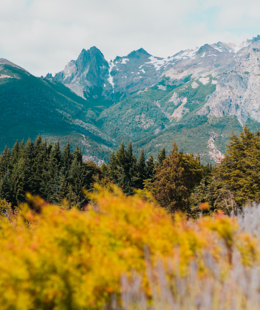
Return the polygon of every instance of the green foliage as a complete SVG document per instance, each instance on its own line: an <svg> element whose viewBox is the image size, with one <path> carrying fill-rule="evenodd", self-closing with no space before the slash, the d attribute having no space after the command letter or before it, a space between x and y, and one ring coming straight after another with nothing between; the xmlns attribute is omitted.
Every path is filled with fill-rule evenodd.
<svg viewBox="0 0 260 310"><path fill-rule="evenodd" d="M148 160L146 160L144 151L143 149L140 153L138 161L136 157L133 153L132 144L133 143L129 143L126 149L124 143L121 143L120 147L118 148L116 152L111 154L110 160L107 166L104 163L101 168L104 176L108 177L111 181L122 189L125 194L131 195L134 193L134 189L144 189L144 184L148 179L153 181L156 179L155 162L153 157L151 154Z"/></svg>
<svg viewBox="0 0 260 310"><path fill-rule="evenodd" d="M82 188L90 189L96 175L101 175L101 170L94 163L82 161L82 155L78 146L72 154L71 152L69 140L61 155L59 142L56 142L53 146L42 140L40 134L34 144L29 138L25 146L23 140L20 144L16 142L11 152L6 147L0 158L0 197L11 203L13 207L26 200L25 193L28 192L43 197L46 201L51 202L61 203L64 198L69 204L80 208L87 202L85 197L82 192Z"/></svg>
<svg viewBox="0 0 260 310"><path fill-rule="evenodd" d="M223 181L215 176L210 175L203 178L199 185L194 189L190 197L191 213L193 217L197 217L199 214L208 215L216 212L219 210L230 216L232 212L237 214L237 209L238 207L234 200L234 196L232 192L228 189Z"/></svg>
<svg viewBox="0 0 260 310"><path fill-rule="evenodd" d="M176 143L174 142L172 150L168 157L165 158L162 166L157 168L157 172L156 175L157 179L154 183L154 189L155 197L160 204L162 206L168 209L172 212L180 210L190 213L190 204L189 199L192 191L195 186L201 181L203 174L203 170L198 159L189 154L184 154L183 152L179 152Z"/></svg>
<svg viewBox="0 0 260 310"><path fill-rule="evenodd" d="M260 201L260 131L250 132L246 126L241 134L237 135L233 133L227 146L227 151L225 157L214 173L223 181L225 185L234 195L234 199L240 206L244 204L248 201Z"/></svg>
<svg viewBox="0 0 260 310"><path fill-rule="evenodd" d="M161 166L163 165L163 161L165 160L166 156L166 152L165 147L163 147L157 157L158 159L158 165Z"/></svg>
<svg viewBox="0 0 260 310"><path fill-rule="evenodd" d="M87 153L88 144L91 144L91 148L92 154L99 158L107 160L112 149L107 149L113 147L113 143L111 139L104 134L100 133L98 129L93 122L93 117L88 116L94 113L92 109L96 109L92 101L88 101L78 96L68 88L62 84L47 79L39 78L33 76L21 68L5 64L1 64L1 75L5 75L13 77L0 79L0 108L1 112L0 117L0 129L1 133L0 142L0 150L2 151L6 144L10 149L18 138L19 141L30 136L35 141L39 133L50 141L51 139L54 141L60 140L62 149L66 144L68 137L74 151L77 144L81 146L82 152ZM99 112L103 109L99 107Z"/></svg>

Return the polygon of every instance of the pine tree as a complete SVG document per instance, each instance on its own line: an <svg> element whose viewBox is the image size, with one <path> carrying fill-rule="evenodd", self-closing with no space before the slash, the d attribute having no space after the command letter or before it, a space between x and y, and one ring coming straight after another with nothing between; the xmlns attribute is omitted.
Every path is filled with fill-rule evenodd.
<svg viewBox="0 0 260 310"><path fill-rule="evenodd" d="M142 189L143 189L143 183L146 178L146 165L144 151L142 148L137 165L137 175L138 177L137 188Z"/></svg>
<svg viewBox="0 0 260 310"><path fill-rule="evenodd" d="M42 196L43 197L49 202L51 202L55 196L55 188L57 188L56 183L60 179L61 157L61 153L59 145L59 142L55 142L54 147L48 147L47 150L48 158L46 162L46 168L44 172L43 173L41 184L41 188ZM57 199L54 201L58 202Z"/></svg>
<svg viewBox="0 0 260 310"><path fill-rule="evenodd" d="M67 143L63 151L62 156L62 165L65 169L66 172L68 172L73 159L71 152L71 150L69 140L67 140Z"/></svg>
<svg viewBox="0 0 260 310"><path fill-rule="evenodd" d="M10 170L8 170L5 174L0 183L0 196L2 199L6 199L6 201L12 203L12 205L14 205L13 192L12 187L12 183L11 181L12 175Z"/></svg>
<svg viewBox="0 0 260 310"><path fill-rule="evenodd" d="M158 162L158 166L162 166L163 164L164 159L165 161L166 156L166 152L165 147L163 147L160 152L157 156Z"/></svg>
<svg viewBox="0 0 260 310"><path fill-rule="evenodd" d="M52 160L57 167L60 167L61 163L61 154L59 142L58 140L54 145L54 146L51 151L50 158L52 158Z"/></svg>
<svg viewBox="0 0 260 310"><path fill-rule="evenodd" d="M82 156L75 156L81 154L80 152L77 154L73 154L75 155L69 171L68 181L69 183L69 192L67 198L70 202L72 204L75 206L79 207L83 205L83 204L87 202L85 197L82 193L82 189L86 188L88 181L87 179L89 175L88 171L86 169L85 170L81 160Z"/></svg>
<svg viewBox="0 0 260 310"><path fill-rule="evenodd" d="M46 142L42 142L41 136L39 135L35 143L34 152L34 159L32 168L31 183L31 193L40 195L43 191L41 187L42 185L42 181L44 172L46 168L47 152L47 147ZM45 198L47 197L42 197Z"/></svg>
<svg viewBox="0 0 260 310"><path fill-rule="evenodd" d="M0 173L3 177L4 175L5 174L7 170L11 169L11 154L10 149L7 148L7 145L4 150L3 154L0 158Z"/></svg>
<svg viewBox="0 0 260 310"><path fill-rule="evenodd" d="M11 151L12 156L12 160L11 161L13 167L18 161L19 159L19 145L18 140L17 140L14 145Z"/></svg>
<svg viewBox="0 0 260 310"><path fill-rule="evenodd" d="M132 143L130 142L125 152L125 161L126 163L124 169L124 192L129 195L133 194L133 188L138 188L139 180L137 165L137 160L134 154L133 155Z"/></svg>
<svg viewBox="0 0 260 310"><path fill-rule="evenodd" d="M117 159L114 153L112 153L110 157L108 166L107 167L107 175L112 182L114 182L114 184L118 184L118 166Z"/></svg>
<svg viewBox="0 0 260 310"><path fill-rule="evenodd" d="M19 160L21 158L25 158L26 154L25 153L25 144L24 139L23 139L19 146Z"/></svg>
<svg viewBox="0 0 260 310"><path fill-rule="evenodd" d="M25 170L26 172L25 165L25 159L21 157L17 163L16 164L12 172L12 178L11 178L13 197L13 204L17 206L20 205L18 204L25 201L25 191L26 187L25 178Z"/></svg>
<svg viewBox="0 0 260 310"><path fill-rule="evenodd" d="M226 188L234 194L234 199L240 207L248 201L260 201L260 134L259 130L254 133L250 132L246 126L238 136L233 133L227 146L227 151L225 157L214 171L214 175L219 178L224 182Z"/></svg>
<svg viewBox="0 0 260 310"><path fill-rule="evenodd" d="M69 192L69 185L64 175L61 174L60 177L60 183L58 183L57 192L55 194L55 199L57 202L61 202L62 199L66 199Z"/></svg>
<svg viewBox="0 0 260 310"><path fill-rule="evenodd" d="M48 156L50 156L53 146L51 140L50 142L47 146L47 152ZM46 140L45 139L45 141L46 141Z"/></svg>
<svg viewBox="0 0 260 310"><path fill-rule="evenodd" d="M172 212L177 210L181 210L185 212L190 212L190 208L189 199L193 188L198 185L201 180L203 175L203 171L199 162L196 158L189 154L184 154L181 152L179 153L175 141L173 144L173 148L168 157L165 158L162 166L157 168L157 179L154 183L155 191L155 197L160 204L164 207L168 208Z"/></svg>
<svg viewBox="0 0 260 310"><path fill-rule="evenodd" d="M146 171L146 179L151 179L152 182L155 181L156 175L155 165L153 155L151 154L146 164L147 164Z"/></svg>
<svg viewBox="0 0 260 310"><path fill-rule="evenodd" d="M116 178L112 181L114 181L114 183L120 187L125 191L128 184L127 180L127 176L125 173L128 168L129 170L129 167L127 167L126 156L125 152L126 153L124 144L123 141L117 150L116 149L115 156L115 163L114 161L115 166L115 170L113 172L112 170L112 175Z"/></svg>

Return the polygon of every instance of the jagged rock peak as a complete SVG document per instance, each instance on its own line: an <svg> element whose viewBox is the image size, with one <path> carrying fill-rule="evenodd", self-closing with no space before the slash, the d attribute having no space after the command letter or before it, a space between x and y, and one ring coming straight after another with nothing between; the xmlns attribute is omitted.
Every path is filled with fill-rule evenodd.
<svg viewBox="0 0 260 310"><path fill-rule="evenodd" d="M82 49L81 53L80 53L78 58L76 62L80 62L78 61L85 59L83 60L88 61L93 58L96 58L106 62L106 61L103 54L97 47L94 46L87 50L86 49Z"/></svg>
<svg viewBox="0 0 260 310"><path fill-rule="evenodd" d="M215 52L213 53L220 52L218 51L210 45L208 44L204 44L206 45L201 46L198 51L197 54L201 54L211 52ZM219 41L218 44L220 43Z"/></svg>
<svg viewBox="0 0 260 310"><path fill-rule="evenodd" d="M152 55L150 54L142 48L140 48L140 49L132 51L132 52L127 55L127 57L134 57L138 58L142 56L146 56L148 57Z"/></svg>
<svg viewBox="0 0 260 310"><path fill-rule="evenodd" d="M87 50L83 49L80 54L78 58L75 63L79 71L77 72L81 72L85 71L85 68L91 66L92 70L93 70L94 67L100 67L104 66L104 67L108 68L109 66L108 62L106 61L103 54L99 49L94 46Z"/></svg>
<svg viewBox="0 0 260 310"><path fill-rule="evenodd" d="M253 43L260 40L260 35L256 35L258 36L254 37L250 40L249 41L249 42Z"/></svg>

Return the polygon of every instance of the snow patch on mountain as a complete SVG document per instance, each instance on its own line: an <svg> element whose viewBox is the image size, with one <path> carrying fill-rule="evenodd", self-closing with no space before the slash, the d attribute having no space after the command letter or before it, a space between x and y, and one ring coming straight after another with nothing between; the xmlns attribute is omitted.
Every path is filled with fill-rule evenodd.
<svg viewBox="0 0 260 310"><path fill-rule="evenodd" d="M130 60L128 58L123 58L121 64L125 64Z"/></svg>
<svg viewBox="0 0 260 310"><path fill-rule="evenodd" d="M112 85L112 86L114 90L115 83L114 85L113 78L111 75L112 70L115 66L114 62L112 60L109 65L109 76L108 80L111 85Z"/></svg>
<svg viewBox="0 0 260 310"><path fill-rule="evenodd" d="M198 80L204 85L207 85L209 82L209 77L202 77Z"/></svg>
<svg viewBox="0 0 260 310"><path fill-rule="evenodd" d="M154 66L156 70L160 70L163 65L166 65L164 64L168 61L167 60L163 58L159 58L152 56L150 56L149 59L151 61L145 63L148 64L152 64Z"/></svg>
<svg viewBox="0 0 260 310"><path fill-rule="evenodd" d="M185 51L181 51L180 53L174 55L174 58L178 60L180 60L192 58L195 56L199 49L200 48L196 48L194 49L189 49Z"/></svg>

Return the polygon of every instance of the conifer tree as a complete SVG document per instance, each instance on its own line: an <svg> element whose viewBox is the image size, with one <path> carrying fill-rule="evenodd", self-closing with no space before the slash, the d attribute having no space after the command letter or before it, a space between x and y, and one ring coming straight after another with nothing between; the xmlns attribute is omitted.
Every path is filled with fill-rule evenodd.
<svg viewBox="0 0 260 310"><path fill-rule="evenodd" d="M137 165L137 175L138 177L137 188L142 189L143 189L143 183L146 178L146 165L144 151L142 148Z"/></svg>
<svg viewBox="0 0 260 310"><path fill-rule="evenodd" d="M157 156L158 162L158 166L162 166L163 164L164 159L165 161L166 156L166 152L165 147L163 147L160 152Z"/></svg>
<svg viewBox="0 0 260 310"><path fill-rule="evenodd" d="M151 154L146 164L147 165L146 170L146 178L152 180L150 181L155 181L156 175L154 159L152 154Z"/></svg>
<svg viewBox="0 0 260 310"><path fill-rule="evenodd" d="M25 158L25 144L24 139L23 139L19 146L19 160L21 158Z"/></svg>
<svg viewBox="0 0 260 310"><path fill-rule="evenodd" d="M68 170L69 171L71 163L72 163L72 159L73 159L72 157L70 145L69 140L68 140L66 145L63 151L62 156L62 165L65 169L67 175Z"/></svg>
<svg viewBox="0 0 260 310"><path fill-rule="evenodd" d="M12 156L12 160L11 161L13 166L18 162L19 156L19 145L18 140L17 140L14 145L11 151Z"/></svg>
<svg viewBox="0 0 260 310"><path fill-rule="evenodd" d="M227 151L225 156L218 167L214 171L214 175L223 181L227 189L231 191L234 195L234 199L240 207L248 201L260 201L260 134L259 130L254 133L250 132L246 126L238 136L233 133L227 146Z"/></svg>
<svg viewBox="0 0 260 310"><path fill-rule="evenodd" d="M13 205L13 194L11 178L12 175L10 170L8 170L5 174L1 181L0 182L0 196L2 199L6 199L6 201L11 202Z"/></svg>
<svg viewBox="0 0 260 310"><path fill-rule="evenodd" d="M16 163L12 172L12 176L11 181L12 185L13 197L12 201L13 205L17 206L20 203L25 201L25 191L26 187L25 174L26 169L25 168L25 159L21 157L17 163Z"/></svg>
<svg viewBox="0 0 260 310"><path fill-rule="evenodd" d="M50 156L53 146L51 140L50 142L47 146L47 154ZM45 139L45 141L46 141L46 140Z"/></svg>
<svg viewBox="0 0 260 310"><path fill-rule="evenodd" d="M7 170L11 169L11 156L10 149L7 148L7 145L4 150L3 154L0 158L0 175L3 177Z"/></svg>
<svg viewBox="0 0 260 310"><path fill-rule="evenodd" d="M109 160L109 165L108 163L106 174L110 180L116 184L118 184L118 175L117 171L118 169L118 165L116 157L114 153L112 153ZM103 167L103 171L105 171L104 169Z"/></svg>
<svg viewBox="0 0 260 310"><path fill-rule="evenodd" d="M86 202L86 200L83 194L82 193L82 188L86 187L87 183L87 179L88 175L85 168L82 163L82 157L80 149L77 147L76 151L72 154L74 158L69 171L68 182L69 180L69 187L68 198L70 202L75 204L79 206Z"/></svg>
<svg viewBox="0 0 260 310"><path fill-rule="evenodd" d="M40 135L39 135L35 143L34 152L34 159L32 168L31 185L31 193L34 194L38 194L38 195L43 192L42 187L41 189L42 184L43 174L46 169L45 164L46 166L47 154L47 147L46 142L43 142Z"/></svg>
<svg viewBox="0 0 260 310"><path fill-rule="evenodd" d="M184 154L181 152L179 153L175 141L173 144L173 148L168 157L165 158L162 166L157 168L157 179L154 183L155 191L155 197L160 204L164 207L168 208L172 212L177 210L181 210L189 213L190 209L189 198L191 194L193 188L198 185L202 178L203 171L199 162L196 158L189 154Z"/></svg>
<svg viewBox="0 0 260 310"><path fill-rule="evenodd" d="M59 168L61 164L61 154L59 142L58 140L54 145L54 146L51 150L50 156L51 160L55 163L53 164Z"/></svg>

